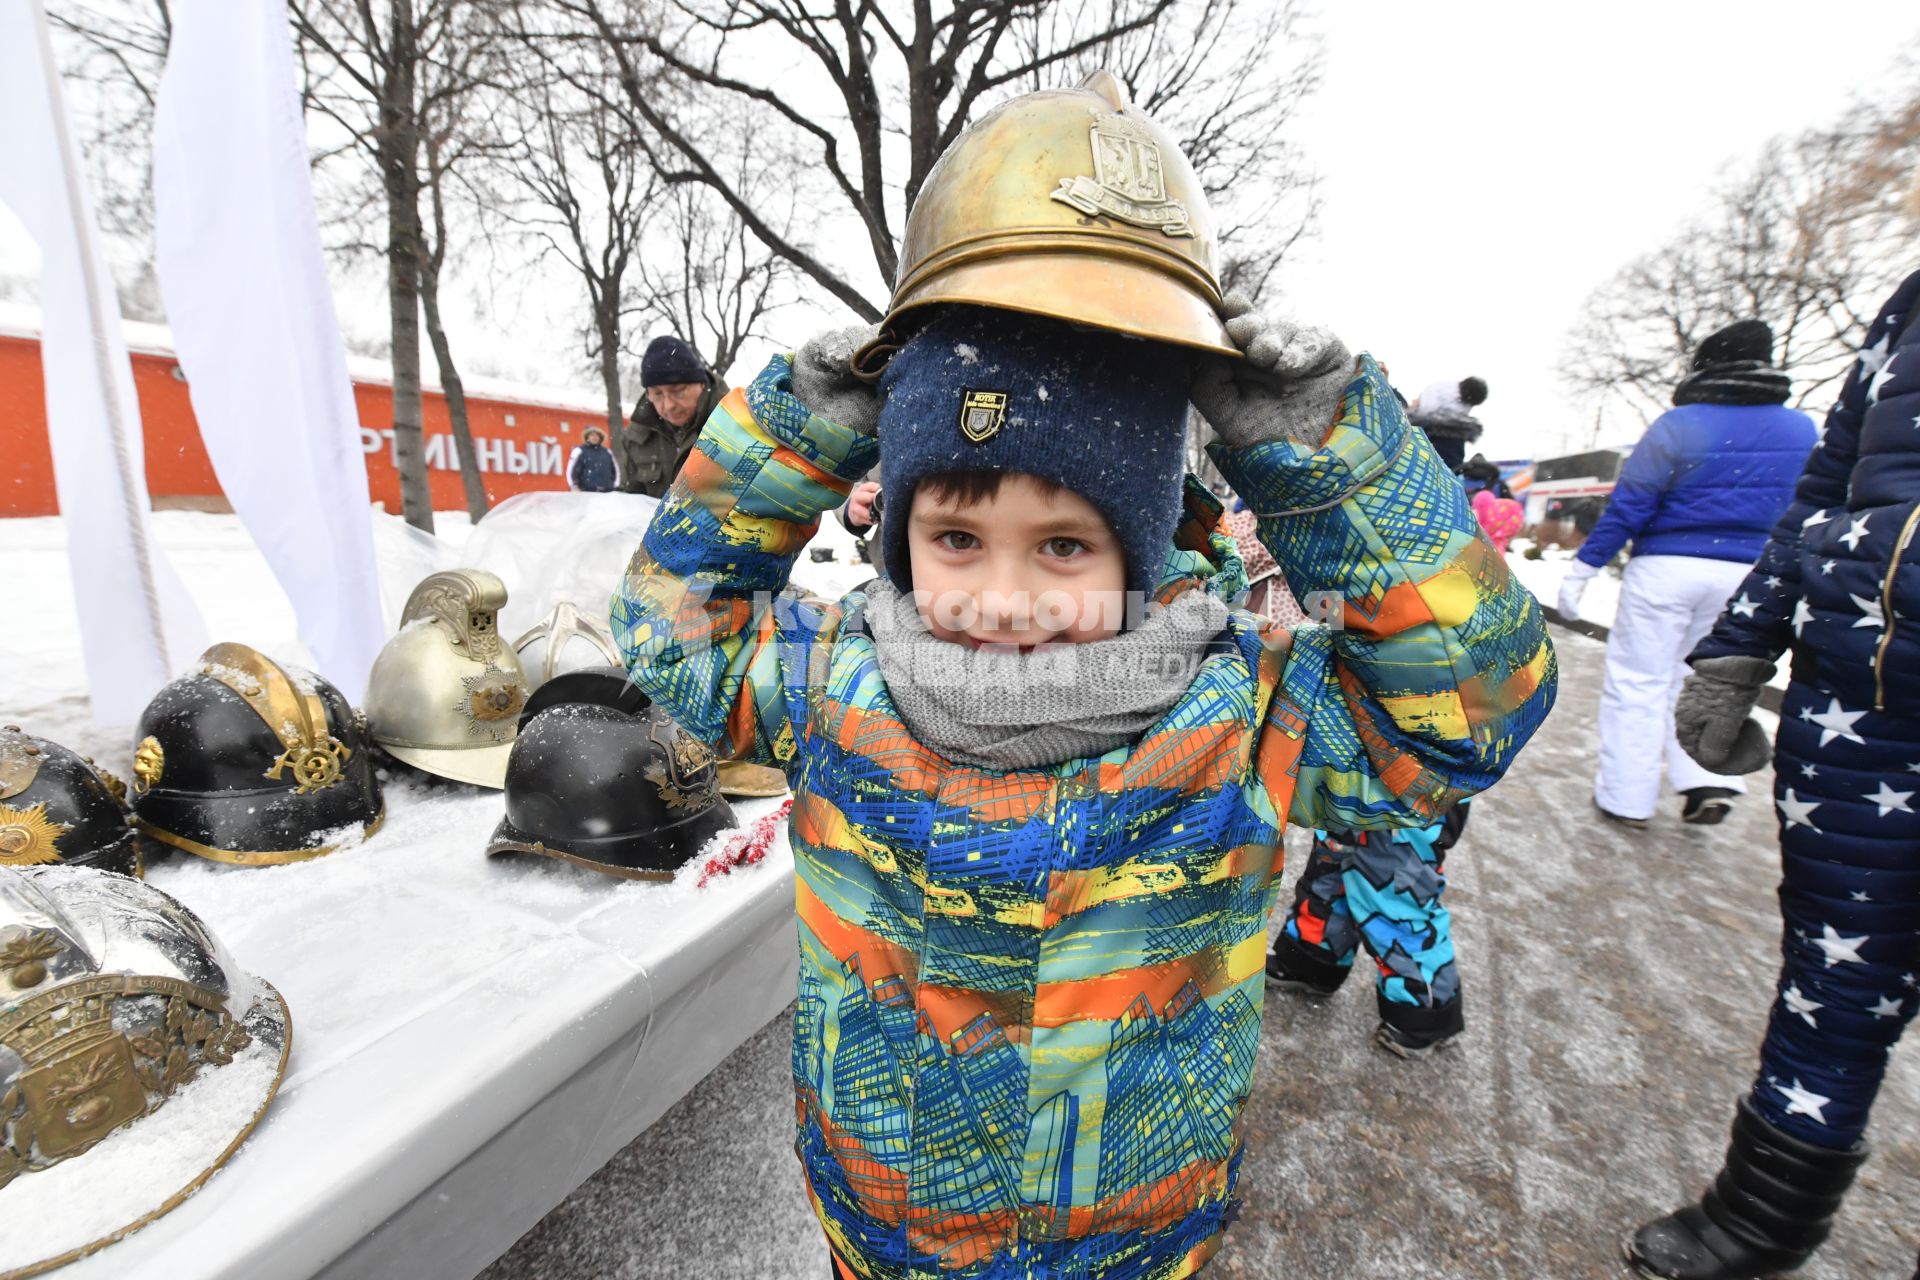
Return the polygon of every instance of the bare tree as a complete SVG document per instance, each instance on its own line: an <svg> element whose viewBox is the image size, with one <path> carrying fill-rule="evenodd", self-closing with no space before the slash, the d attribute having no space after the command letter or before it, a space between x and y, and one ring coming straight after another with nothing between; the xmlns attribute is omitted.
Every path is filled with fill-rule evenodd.
<svg viewBox="0 0 1920 1280"><path fill-rule="evenodd" d="M495 212L521 236L532 238L539 258L556 258L579 276L587 295L586 349L597 368L605 394L607 438L617 455L622 449L625 423L620 368L625 322L636 306L628 297L628 276L639 254L646 213L664 187L631 131L627 117L615 105L611 92L583 92L537 68L522 67L505 107L515 118L519 144L505 157L503 201Z"/></svg>
<svg viewBox="0 0 1920 1280"><path fill-rule="evenodd" d="M403 512L409 524L432 531L433 515L424 448L420 361L420 318L423 283L433 290L436 329L438 272L422 219L420 197L443 171L425 165L430 158L450 161L457 149L439 138L428 155L436 124L464 119L458 103L486 80L490 47L480 3L469 0L289 0L311 109L336 126L340 137L332 151L323 147L318 159L352 156L378 174L386 222L380 242L387 263L391 351L394 452L401 483ZM443 333L434 343L445 383L452 366ZM455 423L456 438L467 431L463 413ZM462 450L463 470L472 453L470 438Z"/></svg>
<svg viewBox="0 0 1920 1280"><path fill-rule="evenodd" d="M879 303L896 275L898 230L936 160L984 103L1038 83L1071 81L1087 61L1132 53L1140 91L1155 108L1199 98L1213 79L1207 60L1154 51L1152 34L1163 21L1210 38L1236 0L1113 0L1062 7L1057 0L918 0L913 4L844 0L825 10L790 0L675 0L668 6L637 0L524 0L517 8L518 33L567 75L568 50L591 46L615 72L625 107L658 143L660 172L669 183L698 184L718 197L760 243L862 319L879 320ZM1257 127L1233 128L1250 108L1248 98L1228 95L1196 111L1189 139L1220 140L1210 167L1227 183L1231 166L1272 157ZM866 242L873 271L817 247L829 235L850 230ZM815 216L800 229L785 227L767 209L768 192L790 193ZM1269 274L1274 244L1248 236L1246 260L1256 285ZM719 128L756 144L721 154L708 144ZM1292 18L1267 28L1270 40L1284 40ZM1072 20L1048 21L1048 10L1071 9ZM1288 108L1264 118L1284 125ZM1274 77L1270 64L1250 78Z"/></svg>
<svg viewBox="0 0 1920 1280"><path fill-rule="evenodd" d="M638 259L633 294L635 312L692 342L718 371L730 368L748 339L767 336L762 324L791 298L792 266L753 239L745 224L707 190L691 184L666 189L654 203L645 253ZM781 224L790 224L790 211Z"/></svg>
<svg viewBox="0 0 1920 1280"><path fill-rule="evenodd" d="M1721 181L1708 214L1683 228L1664 245L1626 265L1591 296L1567 342L1560 369L1563 383L1597 408L1591 444L1596 444L1609 408L1625 411L1642 426L1666 408L1696 346L1712 331L1739 318L1758 317L1774 327L1777 356L1793 377L1800 406L1822 404L1853 361L1860 339L1885 293L1910 268L1912 225L1900 212L1902 196L1920 160L1920 76L1890 109L1867 102L1851 108L1837 125L1770 142L1756 158Z"/></svg>

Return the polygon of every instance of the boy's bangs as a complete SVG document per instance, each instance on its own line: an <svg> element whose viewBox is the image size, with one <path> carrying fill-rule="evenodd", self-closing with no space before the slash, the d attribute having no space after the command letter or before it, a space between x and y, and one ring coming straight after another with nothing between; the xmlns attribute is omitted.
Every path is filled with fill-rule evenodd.
<svg viewBox="0 0 1920 1280"><path fill-rule="evenodd" d="M917 489L928 494L933 500L964 508L978 505L997 497L1006 478L1016 474L1024 474L1042 489L1042 496L1050 498L1061 491L1063 486L1052 480L1037 475L991 470L953 470L928 474L920 479Z"/></svg>

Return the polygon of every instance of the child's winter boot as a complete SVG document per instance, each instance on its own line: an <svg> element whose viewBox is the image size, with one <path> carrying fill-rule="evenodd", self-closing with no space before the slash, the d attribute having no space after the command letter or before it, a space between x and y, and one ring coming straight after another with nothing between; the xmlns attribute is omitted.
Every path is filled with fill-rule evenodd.
<svg viewBox="0 0 1920 1280"><path fill-rule="evenodd" d="M1459 997L1440 1005L1426 1006L1395 1002L1376 992L1380 1020L1374 1039L1381 1048L1403 1059L1422 1059L1450 1045L1464 1029L1463 1004Z"/></svg>
<svg viewBox="0 0 1920 1280"><path fill-rule="evenodd" d="M1272 951L1267 958L1266 979L1269 986L1312 998L1325 998L1335 993L1351 970L1350 966L1342 965L1323 952L1309 947L1284 932L1275 938Z"/></svg>
<svg viewBox="0 0 1920 1280"><path fill-rule="evenodd" d="M1699 1203L1643 1225L1626 1243L1626 1258L1642 1276L1670 1280L1745 1280L1799 1267L1828 1236L1834 1214L1867 1153L1864 1142L1845 1152L1804 1143L1773 1128L1744 1097L1738 1105L1725 1166Z"/></svg>

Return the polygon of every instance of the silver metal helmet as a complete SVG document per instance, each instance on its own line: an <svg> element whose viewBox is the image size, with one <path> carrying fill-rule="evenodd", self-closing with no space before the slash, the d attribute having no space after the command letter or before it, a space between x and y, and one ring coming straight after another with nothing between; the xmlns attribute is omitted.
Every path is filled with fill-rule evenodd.
<svg viewBox="0 0 1920 1280"><path fill-rule="evenodd" d="M18 1229L0 1233L0 1273L28 1274L91 1252L173 1208L225 1162L259 1121L284 1076L292 1032L287 1007L272 986L243 972L195 914L153 885L97 869L59 864L0 871L0 1214ZM143 1166L180 1171L160 1180L131 1178L115 1167L114 1135L137 1125ZM80 1189L94 1204L90 1222L54 1211ZM57 1175L46 1171L71 1160Z"/></svg>
<svg viewBox="0 0 1920 1280"><path fill-rule="evenodd" d="M515 641L514 648L527 678L530 690L538 688L557 675L606 665L620 665L620 655L607 628L584 615L569 601L560 601L542 621Z"/></svg>
<svg viewBox="0 0 1920 1280"><path fill-rule="evenodd" d="M506 763L529 688L519 659L497 634L497 614L508 598L501 579L483 570L464 569L433 573L416 586L405 605L398 634L387 642L372 667L364 705L373 739L392 756L429 773L496 789L504 786Z"/></svg>

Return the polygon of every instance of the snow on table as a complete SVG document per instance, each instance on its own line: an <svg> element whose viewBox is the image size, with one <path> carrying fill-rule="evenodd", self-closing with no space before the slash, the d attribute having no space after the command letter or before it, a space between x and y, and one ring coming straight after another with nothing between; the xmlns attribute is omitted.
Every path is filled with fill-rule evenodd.
<svg viewBox="0 0 1920 1280"><path fill-rule="evenodd" d="M390 780L386 823L371 839L312 862L264 868L222 866L178 854L149 868L149 878L201 915L243 966L276 984L292 1010L293 1050L281 1093L246 1146L187 1203L122 1242L60 1271L63 1277L245 1277L470 1274L484 1266L792 1000L796 973L792 855L781 823L764 860L697 884L704 857L668 884L618 880L552 859L482 853L505 808L501 793ZM60 519L0 520L0 553L17 608L0 631L0 720L53 738L125 774L132 728L91 725ZM406 594L424 573L461 564L471 545L518 575L523 598L551 583L554 566L575 561L571 577L610 594L652 507L631 505L623 518L602 494L578 505L549 504L542 519L473 529L442 512L440 540L376 515L382 598L392 623ZM285 662L308 663L289 605L235 516L171 512L155 515L156 532L207 618L213 639L246 642ZM802 557L795 583L831 597L873 575L851 556L852 539L829 516L821 540L837 553L831 564ZM552 539L548 517L574 519L582 509L599 522L584 557ZM780 800L735 801L743 825L776 811Z"/></svg>

